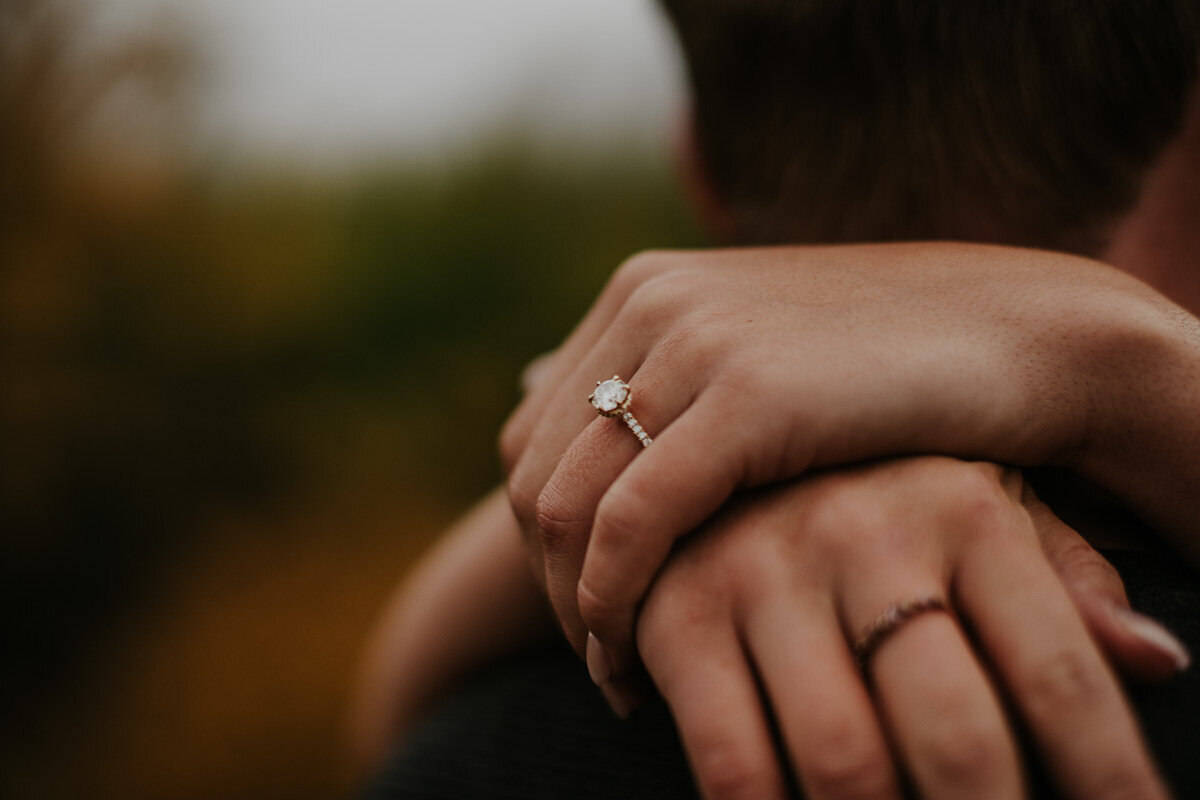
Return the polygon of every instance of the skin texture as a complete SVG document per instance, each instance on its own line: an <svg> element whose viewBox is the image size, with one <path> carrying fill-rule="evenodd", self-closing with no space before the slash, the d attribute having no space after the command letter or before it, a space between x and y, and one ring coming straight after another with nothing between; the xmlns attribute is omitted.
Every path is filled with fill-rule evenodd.
<svg viewBox="0 0 1200 800"><path fill-rule="evenodd" d="M764 703L778 720L789 762L809 798L901 798L902 775L926 798L1021 798L1024 780L1000 694L1011 698L1016 717L1028 726L1067 795L1076 798L1165 797L1119 688L1046 555L1079 539L1023 489L1017 472L930 456L835 472L738 500L681 547L653 586L639 621L638 638L647 669L674 712L701 790L707 798L783 798L782 766L774 760ZM945 597L957 613L928 612L905 623L879 646L862 675L846 644L896 598Z"/></svg>
<svg viewBox="0 0 1200 800"><path fill-rule="evenodd" d="M637 664L632 637L637 607L674 545L739 490L797 477L812 468L904 453L931 452L1017 464L1069 465L1122 497L1170 534L1181 551L1196 553L1197 514L1188 487L1200 482L1200 427L1187 411L1200 381L1196 320L1126 274L1092 260L1041 251L959 244L897 244L644 254L623 266L504 429L501 450L510 471L509 496L567 637L581 653L590 631L618 676ZM630 381L633 411L655 441L645 452L619 421L597 417L584 400L596 379L615 373ZM1129 464L1154 466L1135 475Z"/></svg>
<svg viewBox="0 0 1200 800"><path fill-rule="evenodd" d="M1065 592L1075 606L1068 627L1075 632L1072 648L1047 639L1042 605L1012 607L1011 651L1092 669L1098 647L1127 675L1162 678L1178 669L1177 657L1139 634L1119 610L1129 607L1119 579L1102 557L1031 495L1011 471L947 459L924 458L881 463L869 469L822 474L793 488L745 496L680 548L652 588L637 634L651 676L671 705L700 785L707 797L777 797L783 769L795 768L815 797L893 796L899 774L939 775L941 763L973 756L937 748L963 739L949 735L906 752L898 764L880 743L909 713L872 696L848 660L848 641L899 592L938 592L958 606L953 568L987 546L1017 553L1041 575L1040 584L1061 603ZM501 491L494 492L454 527L403 585L381 620L361 673L351 727L356 762L366 770L379 761L423 711L462 674L552 632L552 622L527 561L518 526ZM975 680L962 703L943 715L947 724L966 728L990 719L992 738L974 757L988 759L989 791L1010 790L1018 779L1007 728L996 724L995 698L1005 685ZM987 664L1008 653L981 648L964 656L962 636L927 643L913 621L879 649L872 670L889 669L903 685L907 667L927 664L950 643L959 657ZM1067 765L1129 739L1128 712L1111 701L1111 679L1093 673L1089 691L1062 692L1066 706L1107 696L1102 713L1086 721L1114 738L1080 743ZM789 728L787 761L779 762L763 726L767 708ZM1070 727L1084 723L1059 709L1051 718L1044 742L1071 742ZM1159 792L1149 765L1138 759L1122 762L1125 780ZM1023 585L979 592L984 607L1009 608L1010 596L1029 590ZM912 586L886 586L863 573L879 569L898 579L897 563L911 564ZM746 677L768 660L777 667L764 675L765 700ZM612 680L602 688L615 706L628 708L628 694ZM864 585L873 585L877 596L859 597L852 617L845 598ZM802 570L799 565L828 562L838 569ZM1076 635L1085 623L1096 646ZM916 706L911 720L920 721L927 712ZM917 654L888 654L917 647Z"/></svg>

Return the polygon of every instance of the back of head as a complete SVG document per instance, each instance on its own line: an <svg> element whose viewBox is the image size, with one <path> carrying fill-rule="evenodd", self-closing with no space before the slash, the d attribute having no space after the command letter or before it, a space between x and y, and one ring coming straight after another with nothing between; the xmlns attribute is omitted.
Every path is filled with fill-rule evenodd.
<svg viewBox="0 0 1200 800"><path fill-rule="evenodd" d="M881 241L911 239L949 239L1004 242L1094 254L1103 246L1112 223L1131 205L1147 166L1178 129L1198 60L1193 0L829 0L661 0L678 31L692 77L697 144L708 177L731 216L736 238L744 243Z"/></svg>

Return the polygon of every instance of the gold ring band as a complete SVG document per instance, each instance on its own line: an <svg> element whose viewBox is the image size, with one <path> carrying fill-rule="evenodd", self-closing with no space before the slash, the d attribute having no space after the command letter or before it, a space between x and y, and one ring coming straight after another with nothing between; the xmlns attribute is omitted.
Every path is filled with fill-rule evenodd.
<svg viewBox="0 0 1200 800"><path fill-rule="evenodd" d="M610 380L597 381L596 388L587 400L600 415L608 417L619 417L636 436L643 447L647 447L653 442L629 409L632 399L632 391L629 386L615 374Z"/></svg>

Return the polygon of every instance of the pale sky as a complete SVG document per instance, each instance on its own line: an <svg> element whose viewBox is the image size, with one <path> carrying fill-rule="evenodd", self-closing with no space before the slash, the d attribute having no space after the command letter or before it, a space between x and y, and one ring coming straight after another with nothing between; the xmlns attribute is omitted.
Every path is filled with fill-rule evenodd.
<svg viewBox="0 0 1200 800"><path fill-rule="evenodd" d="M220 0L101 0L111 28L135 25L168 8L196 43L206 66L199 120L203 144L242 156L341 162L372 158L454 153L492 130L516 123L530 126L536 136L558 144L629 139L648 144L664 138L681 105L681 78L673 41L652 0Z"/></svg>

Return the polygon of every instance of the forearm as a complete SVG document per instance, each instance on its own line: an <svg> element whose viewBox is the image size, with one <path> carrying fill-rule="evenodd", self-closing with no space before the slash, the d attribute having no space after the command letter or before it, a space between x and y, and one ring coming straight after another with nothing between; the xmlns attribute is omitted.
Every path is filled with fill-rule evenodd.
<svg viewBox="0 0 1200 800"><path fill-rule="evenodd" d="M927 248L926 260L934 266L941 258L967 265L976 262L1022 288L1015 296L1001 300L1003 285L994 285L991 300L975 309L976 330L960 331L964 356L949 359L932 396L951 400L939 426L908 425L913 440L892 452L925 451L1026 466L1053 465L1069 467L1122 500L1195 567L1200 568L1200 321L1189 311L1133 277L1098 261L1043 251L938 243ZM988 278L977 269L967 276L984 284Z"/></svg>
<svg viewBox="0 0 1200 800"><path fill-rule="evenodd" d="M365 767L375 762L421 711L464 674L554 630L543 595L533 579L515 520L503 492L492 492L448 532L397 591L378 624L369 647L357 689L352 732L356 760Z"/></svg>
<svg viewBox="0 0 1200 800"><path fill-rule="evenodd" d="M1200 321L1164 300L1150 315L1125 321L1128 336L1115 338L1112 352L1098 354L1093 392L1099 399L1093 405L1091 424L1076 466L1081 474L1121 498L1162 535L1166 543L1200 569ZM1134 358L1119 352L1125 346L1135 352Z"/></svg>

